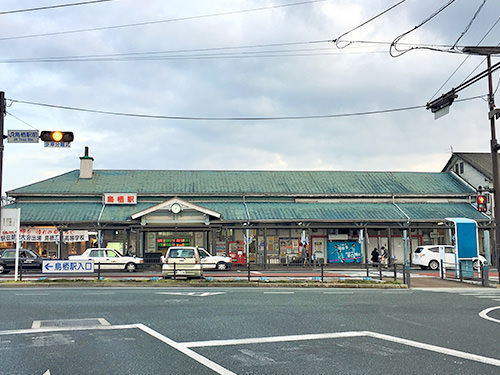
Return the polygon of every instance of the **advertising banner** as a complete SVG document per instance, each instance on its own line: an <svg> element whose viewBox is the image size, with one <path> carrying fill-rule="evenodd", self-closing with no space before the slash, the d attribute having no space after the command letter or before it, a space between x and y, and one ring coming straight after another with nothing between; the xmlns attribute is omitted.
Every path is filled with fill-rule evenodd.
<svg viewBox="0 0 500 375"><path fill-rule="evenodd" d="M362 255L361 244L356 241L331 241L333 242L328 242L327 249L328 254L327 259L328 263L361 263L362 259Z"/></svg>

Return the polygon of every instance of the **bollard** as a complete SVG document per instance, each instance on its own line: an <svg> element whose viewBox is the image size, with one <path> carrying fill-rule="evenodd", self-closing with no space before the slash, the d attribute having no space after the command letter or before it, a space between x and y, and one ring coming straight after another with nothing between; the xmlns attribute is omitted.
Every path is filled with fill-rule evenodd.
<svg viewBox="0 0 500 375"><path fill-rule="evenodd" d="M489 287L489 277L488 266L483 264L480 264L481 276L482 286L485 287Z"/></svg>
<svg viewBox="0 0 500 375"><path fill-rule="evenodd" d="M394 269L394 281L397 281L397 267L396 263L393 263Z"/></svg>
<svg viewBox="0 0 500 375"><path fill-rule="evenodd" d="M19 266L19 281L22 281L23 271L23 263L21 260L19 263L20 268Z"/></svg>
<svg viewBox="0 0 500 375"><path fill-rule="evenodd" d="M380 263L378 264L379 270L379 279L382 280L383 280L382 271L382 263Z"/></svg>
<svg viewBox="0 0 500 375"><path fill-rule="evenodd" d="M98 280L101 280L101 276L100 269L101 271L100 266L100 262L98 262L97 265L98 276Z"/></svg>
<svg viewBox="0 0 500 375"><path fill-rule="evenodd" d="M176 280L176 263L174 262L173 264L174 268L173 279Z"/></svg>
<svg viewBox="0 0 500 375"><path fill-rule="evenodd" d="M324 279L324 265L322 261L321 263L321 280L323 283Z"/></svg>
<svg viewBox="0 0 500 375"><path fill-rule="evenodd" d="M369 263L367 262L365 263L366 269L366 277L369 277Z"/></svg>
<svg viewBox="0 0 500 375"><path fill-rule="evenodd" d="M249 282L250 280L250 269L251 265L250 267L250 262L247 263L247 269L248 267L247 272L247 276Z"/></svg>
<svg viewBox="0 0 500 375"><path fill-rule="evenodd" d="M445 269L443 261L444 260L440 260L440 273L441 279L444 279L445 277Z"/></svg>
<svg viewBox="0 0 500 375"><path fill-rule="evenodd" d="M460 282L463 282L462 264L463 263L459 261L459 278Z"/></svg>

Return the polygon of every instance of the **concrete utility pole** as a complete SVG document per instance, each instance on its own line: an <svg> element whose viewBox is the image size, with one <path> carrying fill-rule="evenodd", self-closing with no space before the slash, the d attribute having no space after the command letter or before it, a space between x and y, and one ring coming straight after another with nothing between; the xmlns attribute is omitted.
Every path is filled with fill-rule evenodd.
<svg viewBox="0 0 500 375"><path fill-rule="evenodd" d="M5 92L1 91L0 92L0 201L1 203L2 193L2 186L3 166L3 162L4 142L4 118L6 113L5 96ZM1 221L1 217L0 215L0 219Z"/></svg>
<svg viewBox="0 0 500 375"><path fill-rule="evenodd" d="M486 56L488 69L469 79L447 93L427 104L427 108L437 115L436 118L440 117L439 113L443 111L447 113L448 108L458 96L457 93L462 90L483 78L488 78L489 93L488 96L489 112L488 114L490 122L491 138L490 142L492 166L492 170L493 188L488 189L493 195L493 207L492 212L494 217L495 229L493 256L492 262L499 270L500 266L500 226L499 222L500 218L500 186L498 166L498 151L500 148L496 138L495 120L500 117L500 110L495 108L493 87L492 80L492 73L500 68L500 62L491 66L491 56L500 54L500 46L470 46L462 48L462 52L466 54Z"/></svg>
<svg viewBox="0 0 500 375"><path fill-rule="evenodd" d="M488 81L488 86L489 90L488 97L490 127L491 135L490 146L491 152L493 187L493 211L495 226L494 257L495 261L493 262L498 269L500 266L500 226L499 222L500 216L500 186L498 164L498 151L500 147L497 141L496 136L495 120L499 117L500 113L498 109L495 109L494 94L492 76L491 55L498 54L500 53L500 47L464 47L463 52L467 54L479 55L486 56L487 61Z"/></svg>

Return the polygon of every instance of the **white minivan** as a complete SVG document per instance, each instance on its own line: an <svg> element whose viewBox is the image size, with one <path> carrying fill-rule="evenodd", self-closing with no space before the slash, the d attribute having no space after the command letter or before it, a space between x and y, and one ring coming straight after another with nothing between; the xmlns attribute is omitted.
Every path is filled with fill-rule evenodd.
<svg viewBox="0 0 500 375"><path fill-rule="evenodd" d="M457 260L454 246L446 245L428 245L426 246L420 246L416 248L412 258L412 264L419 266L423 269L430 268L428 269L436 270L440 268L440 248L444 250L444 268L455 268ZM486 259L480 255L476 258L473 258L473 265L474 269L479 269L479 263L486 264Z"/></svg>

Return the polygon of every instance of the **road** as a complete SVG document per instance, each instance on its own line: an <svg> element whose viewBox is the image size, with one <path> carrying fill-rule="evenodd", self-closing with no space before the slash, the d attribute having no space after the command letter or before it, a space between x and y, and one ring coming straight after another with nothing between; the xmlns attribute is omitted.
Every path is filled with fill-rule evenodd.
<svg viewBox="0 0 500 375"><path fill-rule="evenodd" d="M374 289L184 288L4 288L0 288L0 353L2 374L36 375L83 374L259 374L364 374L405 375L438 373L449 374L498 374L500 370L498 339L500 332L500 290L492 288L452 289L406 289L390 290Z"/></svg>

